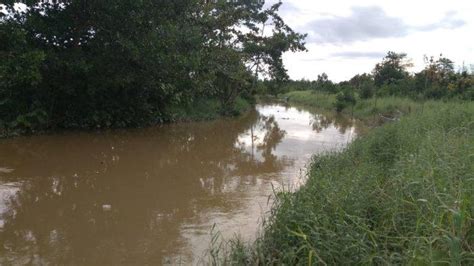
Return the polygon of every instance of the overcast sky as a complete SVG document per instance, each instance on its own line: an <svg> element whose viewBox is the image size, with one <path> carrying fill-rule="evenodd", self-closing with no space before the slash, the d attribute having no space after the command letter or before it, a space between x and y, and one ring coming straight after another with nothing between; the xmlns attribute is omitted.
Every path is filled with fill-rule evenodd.
<svg viewBox="0 0 474 266"><path fill-rule="evenodd" d="M376 63L380 61L389 50L397 52L406 52L416 66L411 71L417 71L424 67L423 58L424 54L437 56L441 53L454 61L456 65L468 64L474 64L474 0L452 0L448 1L428 0L331 0L327 1L309 0L283 0L283 5L280 11L282 16L289 25L295 30L302 33L308 33L307 42L308 53L289 53L284 56L285 64L292 79L315 79L319 73L326 72L332 80L337 81L346 80L358 73L370 72ZM279 1L277 0L267 0L267 5Z"/></svg>

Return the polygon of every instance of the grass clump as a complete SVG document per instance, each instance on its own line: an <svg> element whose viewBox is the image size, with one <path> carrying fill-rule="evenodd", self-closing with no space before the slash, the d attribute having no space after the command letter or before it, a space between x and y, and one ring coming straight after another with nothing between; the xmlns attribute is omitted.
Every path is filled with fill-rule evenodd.
<svg viewBox="0 0 474 266"><path fill-rule="evenodd" d="M276 202L260 236L252 246L246 246L236 240L223 258L223 263L272 264L324 264L339 265L368 264L413 264L417 265L440 264L466 265L474 263L474 113L474 103L430 103L424 110L402 118L396 123L391 123L374 129L365 136L356 140L343 152L314 157L311 164L307 184L295 193L286 192L278 194Z"/></svg>

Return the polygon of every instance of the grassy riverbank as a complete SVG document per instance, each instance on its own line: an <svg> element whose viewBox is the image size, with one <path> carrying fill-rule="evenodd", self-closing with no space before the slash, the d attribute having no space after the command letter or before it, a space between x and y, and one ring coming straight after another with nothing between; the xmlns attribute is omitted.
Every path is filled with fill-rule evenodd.
<svg viewBox="0 0 474 266"><path fill-rule="evenodd" d="M229 243L230 247L212 250L212 260L225 263L260 264L329 264L333 265L368 264L415 264L426 265L434 263L442 263L456 265L473 263L474 257L474 156L474 102L456 103L429 102L421 111L417 104L408 100L387 98L379 101L381 110L409 110L411 114L403 117L398 121L374 129L365 136L356 140L343 152L314 157L310 167L308 183L295 193L283 192L278 194L276 202L260 236L253 245L247 246L238 241ZM312 101L304 93L290 93L290 101L302 103ZM354 114L363 118L367 113L367 104L361 101L354 109ZM329 107L328 101L320 98L320 102Z"/></svg>
<svg viewBox="0 0 474 266"><path fill-rule="evenodd" d="M342 112L353 116L370 124L379 124L385 120L402 116L414 112L420 111L427 106L436 105L436 101L427 101L423 103L413 101L412 99L390 96L388 97L382 97L377 99L373 98L369 99L358 99L354 107L347 107ZM287 98L290 103L329 110L335 110L336 95L322 92L312 91L292 91L282 96L283 98Z"/></svg>

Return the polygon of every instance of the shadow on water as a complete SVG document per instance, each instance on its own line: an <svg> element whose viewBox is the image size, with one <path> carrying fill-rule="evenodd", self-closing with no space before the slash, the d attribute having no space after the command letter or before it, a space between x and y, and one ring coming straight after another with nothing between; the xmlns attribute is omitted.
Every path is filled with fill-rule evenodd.
<svg viewBox="0 0 474 266"><path fill-rule="evenodd" d="M235 233L250 237L255 234L259 217L268 207L266 203L273 184L289 184L298 178L298 172L313 154L342 146L353 138L354 127L350 122L346 124L301 110L277 105L263 105L242 117L209 122L176 124L155 128L94 133L73 133L48 136L26 137L0 141L0 263L37 264L124 264L162 263L180 260L191 262L207 248L208 234L213 224L230 236Z"/></svg>

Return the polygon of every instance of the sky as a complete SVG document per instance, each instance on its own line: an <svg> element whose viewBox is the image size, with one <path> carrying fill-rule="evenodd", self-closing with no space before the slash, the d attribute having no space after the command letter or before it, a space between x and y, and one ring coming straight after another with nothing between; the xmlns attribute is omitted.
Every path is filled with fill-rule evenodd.
<svg viewBox="0 0 474 266"><path fill-rule="evenodd" d="M418 71L424 68L424 55L437 57L442 54L454 61L457 67L474 64L474 0L452 0L448 1L430 0L331 0L327 1L309 0L283 0L283 5L280 10L280 14L291 27L298 32L308 34L306 45L308 52L292 53L285 53L284 58L285 65L292 79L316 79L318 74L326 72L332 81L341 81L349 79L356 74L371 72L377 62L381 61L388 51L401 52L407 53L415 66L410 71ZM266 6L279 1L277 0L267 0Z"/></svg>

